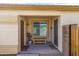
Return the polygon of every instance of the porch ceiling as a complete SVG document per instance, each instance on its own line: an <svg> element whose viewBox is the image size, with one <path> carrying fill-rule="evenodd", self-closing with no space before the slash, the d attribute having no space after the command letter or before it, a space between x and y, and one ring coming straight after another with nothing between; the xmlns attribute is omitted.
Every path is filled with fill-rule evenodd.
<svg viewBox="0 0 79 59"><path fill-rule="evenodd" d="M0 10L38 10L43 11L41 10L48 11L79 11L79 6L75 6L69 5L68 6L64 5L48 5L50 6L46 5L24 5L12 4L0 4Z"/></svg>

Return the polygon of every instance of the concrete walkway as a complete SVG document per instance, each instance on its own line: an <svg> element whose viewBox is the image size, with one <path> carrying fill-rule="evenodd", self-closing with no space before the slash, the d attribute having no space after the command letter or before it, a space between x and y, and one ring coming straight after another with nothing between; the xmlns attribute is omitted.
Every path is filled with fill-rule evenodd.
<svg viewBox="0 0 79 59"><path fill-rule="evenodd" d="M36 45L30 45L28 49L24 51L23 51L19 54L17 55L20 56L60 56L60 54L58 50L54 47L52 45L52 47L47 44L38 44Z"/></svg>

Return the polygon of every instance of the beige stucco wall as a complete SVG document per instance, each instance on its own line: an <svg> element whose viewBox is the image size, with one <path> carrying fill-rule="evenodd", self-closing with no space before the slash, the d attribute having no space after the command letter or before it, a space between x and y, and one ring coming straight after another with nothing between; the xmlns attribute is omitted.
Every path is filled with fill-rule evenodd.
<svg viewBox="0 0 79 59"><path fill-rule="evenodd" d="M76 13L71 13L69 12L69 13L64 13L64 15L62 15L61 20L63 20L62 22L62 25L66 25L66 24L79 24L79 12ZM64 20L63 19L64 19Z"/></svg>
<svg viewBox="0 0 79 59"><path fill-rule="evenodd" d="M0 24L0 37L1 41L0 39L0 45L18 45L17 41L18 43L18 40L15 40L19 38L17 37L18 35L17 25L15 24ZM15 36L15 34L16 34L16 35Z"/></svg>
<svg viewBox="0 0 79 59"><path fill-rule="evenodd" d="M0 54L13 54L17 53L18 49L18 27L17 20L15 16L8 15L4 15L0 14Z"/></svg>
<svg viewBox="0 0 79 59"><path fill-rule="evenodd" d="M20 15L35 15L48 16L48 15L53 16L60 16L59 19L58 23L59 21L58 25L59 23L58 27L59 26L58 32L59 30L58 35L58 45L59 43L58 48L62 53L62 26L66 24L79 24L79 12L65 12L51 11L16 11L18 10L12 11L6 11L2 10L1 12L0 10L0 54L8 54L6 53L10 54L14 54L18 53L18 43L19 45L18 40L19 42L18 37L19 33L18 35L19 30L18 32L18 25L19 27L17 20L18 20L17 16Z"/></svg>

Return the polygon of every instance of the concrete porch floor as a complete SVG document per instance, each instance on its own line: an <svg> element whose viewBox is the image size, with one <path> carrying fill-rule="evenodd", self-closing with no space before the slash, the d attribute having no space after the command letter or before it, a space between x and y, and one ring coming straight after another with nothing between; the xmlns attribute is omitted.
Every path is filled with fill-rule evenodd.
<svg viewBox="0 0 79 59"><path fill-rule="evenodd" d="M35 44L37 45L31 44L33 45L30 45L28 49L23 51L18 54L18 56L61 56L60 52L52 45L48 44Z"/></svg>

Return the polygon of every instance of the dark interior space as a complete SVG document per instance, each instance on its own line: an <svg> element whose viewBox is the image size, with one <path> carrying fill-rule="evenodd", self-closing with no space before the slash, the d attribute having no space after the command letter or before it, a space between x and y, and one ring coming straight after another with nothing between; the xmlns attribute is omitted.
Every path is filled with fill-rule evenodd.
<svg viewBox="0 0 79 59"><path fill-rule="evenodd" d="M58 46L58 19L57 19L55 20L54 21L54 43L56 46L57 48Z"/></svg>

